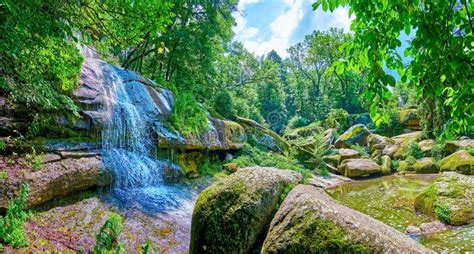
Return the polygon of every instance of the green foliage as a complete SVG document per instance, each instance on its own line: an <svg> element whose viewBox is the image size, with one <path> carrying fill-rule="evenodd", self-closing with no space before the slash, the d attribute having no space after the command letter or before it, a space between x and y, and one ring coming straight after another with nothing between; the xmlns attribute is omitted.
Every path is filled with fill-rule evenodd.
<svg viewBox="0 0 474 254"><path fill-rule="evenodd" d="M413 142L408 145L407 153L406 151L405 157L411 157L409 156L416 158L414 159L419 159L424 157L424 154L421 149L418 143L417 142Z"/></svg>
<svg viewBox="0 0 474 254"><path fill-rule="evenodd" d="M194 135L198 135L204 131L209 127L206 113L198 103L195 98L193 94L189 92L174 93L174 104L172 113L170 117L170 121L174 128L175 128L182 134L186 136L194 134Z"/></svg>
<svg viewBox="0 0 474 254"><path fill-rule="evenodd" d="M331 108L324 122L327 128L334 128L341 132L345 131L349 126L348 125L348 116L349 116L348 112L343 109L337 108L333 108L332 110Z"/></svg>
<svg viewBox="0 0 474 254"><path fill-rule="evenodd" d="M474 36L471 15L473 8L473 2L464 0L426 1L416 1L408 2L400 0L392 1L385 1L381 0L365 2L350 0L335 1L331 0L317 0L313 5L314 10L321 6L325 11L329 10L333 11L337 7L349 6L349 13L354 14L355 18L352 22L351 29L355 38L353 42L344 44L343 48L351 55L348 59L340 62L346 70L356 70L368 68L368 88L365 94L367 99L372 102L371 111L371 116L376 123L380 123L383 119L382 115L377 111L377 106L383 103L380 101L391 97L388 86L395 86L395 78L386 69L396 70L401 77L401 81L415 87L418 97L424 99L424 105L428 105L423 118L431 131L441 130L449 139L453 134L472 131L474 111L473 80L472 63L474 48L473 42ZM406 64L396 48L401 46L401 36L402 32L407 35L414 34L409 46L405 51L403 55L411 60ZM450 117L444 125L443 119L446 114Z"/></svg>
<svg viewBox="0 0 474 254"><path fill-rule="evenodd" d="M351 146L351 149L356 151L362 156L360 157L365 157L369 156L369 151L368 147L359 145L357 144Z"/></svg>
<svg viewBox="0 0 474 254"><path fill-rule="evenodd" d="M436 161L440 161L442 159L446 156L446 152L444 143L437 143L432 146L431 154L432 158Z"/></svg>
<svg viewBox="0 0 474 254"><path fill-rule="evenodd" d="M407 156L405 160L408 164L409 165L414 165L416 163L416 159L415 157L410 155L411 156Z"/></svg>
<svg viewBox="0 0 474 254"><path fill-rule="evenodd" d="M0 171L0 180L3 180L8 178L8 173L5 171Z"/></svg>
<svg viewBox="0 0 474 254"><path fill-rule="evenodd" d="M18 248L28 246L28 241L26 237L24 226L26 221L28 217L28 213L24 211L24 208L27 197L28 196L29 188L28 184L23 184L19 191L19 195L14 199L10 201L8 205L7 210L5 217L0 216L0 242L10 245L14 248Z"/></svg>
<svg viewBox="0 0 474 254"><path fill-rule="evenodd" d="M283 190L281 194L280 193L279 202L277 204L277 211L279 207L282 204L288 194L296 185L297 184L291 183L286 185L285 185Z"/></svg>
<svg viewBox="0 0 474 254"><path fill-rule="evenodd" d="M376 128L376 132L387 136L395 136L401 134L403 131L403 126L401 125L400 118L400 113L398 107L397 109L397 104L396 100L390 103L382 109L383 114L384 118L384 121L379 124Z"/></svg>
<svg viewBox="0 0 474 254"><path fill-rule="evenodd" d="M217 92L217 94L214 103L214 108L219 115L227 119L232 119L235 113L234 110L233 99L228 91L224 90Z"/></svg>
<svg viewBox="0 0 474 254"><path fill-rule="evenodd" d="M434 210L435 214L439 220L447 224L451 223L450 222L450 214L451 212L449 207L444 204L443 204L438 201L437 200L434 204Z"/></svg>
<svg viewBox="0 0 474 254"><path fill-rule="evenodd" d="M202 176L209 176L213 177L222 175L223 173L225 176L225 171L222 170L222 162L221 162L217 160L210 160L208 159L203 162L205 163L200 164L197 169L198 173Z"/></svg>
<svg viewBox="0 0 474 254"><path fill-rule="evenodd" d="M474 156L474 147L471 146L467 148L467 152L473 156Z"/></svg>
<svg viewBox="0 0 474 254"><path fill-rule="evenodd" d="M320 171L324 169L326 169L326 164L323 159L323 157L329 153L328 145L325 142L324 138L323 133L315 133L313 137L313 147L311 151L311 157L308 161L312 167L313 165L315 169Z"/></svg>
<svg viewBox="0 0 474 254"><path fill-rule="evenodd" d="M141 246L141 254L149 254L147 253L152 252L153 254L153 248L151 246L152 243L151 242L149 239L146 239L145 243Z"/></svg>
<svg viewBox="0 0 474 254"><path fill-rule="evenodd" d="M286 128L284 132L285 134L289 134L292 130L302 127L306 126L309 124L309 120L306 119L298 115L297 115L293 117L288 121Z"/></svg>
<svg viewBox="0 0 474 254"><path fill-rule="evenodd" d="M123 228L123 218L119 215L115 213L111 212L108 218L104 224L101 228L99 233L96 237L96 244L93 249L93 254L108 254L125 253L124 246L119 242L118 238Z"/></svg>
<svg viewBox="0 0 474 254"><path fill-rule="evenodd" d="M0 140L0 151L2 151L6 149L7 147L7 145L4 140Z"/></svg>
<svg viewBox="0 0 474 254"><path fill-rule="evenodd" d="M297 160L293 158L289 155L284 155L272 152L266 152L259 149L248 144L245 144L243 148L239 152L232 162L236 163L239 167L258 166L274 167L282 169L287 169L294 170L299 172L303 172L304 168Z"/></svg>

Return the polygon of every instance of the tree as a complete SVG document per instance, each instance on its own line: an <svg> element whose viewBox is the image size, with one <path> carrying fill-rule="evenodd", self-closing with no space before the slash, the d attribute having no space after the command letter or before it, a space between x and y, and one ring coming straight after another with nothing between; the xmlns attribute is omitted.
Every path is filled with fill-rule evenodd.
<svg viewBox="0 0 474 254"><path fill-rule="evenodd" d="M424 110L422 110L425 130L434 134L442 133L447 137L465 132L472 132L474 127L474 82L473 73L474 54L473 19L473 2L467 0L409 1L396 0L392 1L318 0L312 5L315 10L321 5L323 9L332 11L339 6L349 6L349 14L355 14L355 18L352 22L351 27L355 37L354 42L345 44L345 49L351 56L349 60L337 64L338 68L355 69L368 68L368 80L369 84L366 96L369 101L373 101L371 108L371 115L377 124L389 117L378 114L377 109L383 99L390 97L389 86L395 86L395 77L384 70L384 66L397 71L402 81L416 87L419 98L423 98ZM402 31L407 35L413 36L410 46L404 52L405 57L412 60L407 64L403 64L403 59L396 49L401 46L400 36ZM444 125L445 117L450 117Z"/></svg>

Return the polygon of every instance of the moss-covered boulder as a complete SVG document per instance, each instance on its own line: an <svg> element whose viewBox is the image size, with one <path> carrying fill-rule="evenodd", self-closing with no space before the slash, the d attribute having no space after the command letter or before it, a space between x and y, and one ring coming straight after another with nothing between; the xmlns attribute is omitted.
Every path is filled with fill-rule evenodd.
<svg viewBox="0 0 474 254"><path fill-rule="evenodd" d="M400 123L406 128L414 130L421 130L420 123L420 121L417 115L417 110L412 108L406 108L408 109L404 109L400 110Z"/></svg>
<svg viewBox="0 0 474 254"><path fill-rule="evenodd" d="M400 161L399 164L399 169L397 170L404 172L413 172L419 174L424 174L437 173L439 172L439 168L438 166L431 157L425 157L420 159L419 159L414 162L404 161Z"/></svg>
<svg viewBox="0 0 474 254"><path fill-rule="evenodd" d="M464 150L460 150L448 156L441 160L441 164L440 165L441 171L455 171L462 174L473 175L474 175L474 158L471 154Z"/></svg>
<svg viewBox="0 0 474 254"><path fill-rule="evenodd" d="M391 138L376 134L372 134L367 138L367 142L370 149L373 153L374 146L378 146L375 148L382 149L383 149L384 146L390 144L395 144L395 141L392 139Z"/></svg>
<svg viewBox="0 0 474 254"><path fill-rule="evenodd" d="M361 156L361 154L353 149L342 148L338 150L339 156L340 154L341 161L343 161L347 159L353 159L360 158Z"/></svg>
<svg viewBox="0 0 474 254"><path fill-rule="evenodd" d="M420 140L423 135L424 134L420 131L414 131L416 132L412 132L395 136L391 138L395 141L395 143L402 146L406 146L413 142L416 142Z"/></svg>
<svg viewBox="0 0 474 254"><path fill-rule="evenodd" d="M351 146L356 144L364 146L367 145L367 140L368 136L372 133L362 124L358 124L351 127L344 132L335 142L334 146L337 148L350 148Z"/></svg>
<svg viewBox="0 0 474 254"><path fill-rule="evenodd" d="M338 170L341 174L347 177L359 177L372 174L381 172L381 168L377 163L370 159L349 159L345 160L339 165Z"/></svg>
<svg viewBox="0 0 474 254"><path fill-rule="evenodd" d="M436 179L433 183L416 197L415 204L415 209L420 212L430 215L448 224L455 225L461 225L469 223L474 220L474 179L454 172L444 172L441 176Z"/></svg>
<svg viewBox="0 0 474 254"><path fill-rule="evenodd" d="M334 155L327 155L322 157L323 161L335 167L338 167L341 160L341 155L337 154L332 154Z"/></svg>
<svg viewBox="0 0 474 254"><path fill-rule="evenodd" d="M466 149L469 147L470 147L474 148L474 139L464 138L459 140L454 140L448 141L445 143L445 147L448 152L453 153L460 149Z"/></svg>
<svg viewBox="0 0 474 254"><path fill-rule="evenodd" d="M382 157L381 155L381 170L382 174L387 175L391 173L392 166L392 162L391 158L387 155L383 155Z"/></svg>
<svg viewBox="0 0 474 254"><path fill-rule="evenodd" d="M425 156L429 157L431 156L431 152L433 148L433 147L436 143L436 141L432 139L426 139L428 140L423 140L418 143L419 146L421 150Z"/></svg>
<svg viewBox="0 0 474 254"><path fill-rule="evenodd" d="M191 236L190 253L246 253L254 249L258 240L265 236L266 230L275 212L280 201L280 197L285 188L300 181L302 177L298 172L273 168L252 167L239 170L235 173L214 183L202 192L199 196L193 211Z"/></svg>
<svg viewBox="0 0 474 254"><path fill-rule="evenodd" d="M307 185L298 185L287 196L272 221L267 235L263 245L261 253L431 253L427 249L408 237L383 223L357 211L343 205L334 200L321 189Z"/></svg>

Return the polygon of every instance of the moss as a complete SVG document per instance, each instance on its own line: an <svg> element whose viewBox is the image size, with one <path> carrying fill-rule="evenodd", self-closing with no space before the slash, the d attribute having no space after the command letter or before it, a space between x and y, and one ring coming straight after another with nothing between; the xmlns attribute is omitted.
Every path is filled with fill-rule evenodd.
<svg viewBox="0 0 474 254"><path fill-rule="evenodd" d="M434 203L434 212L437 218L441 221L447 224L449 224L451 221L450 216L451 212L450 208L446 205L438 201Z"/></svg>
<svg viewBox="0 0 474 254"><path fill-rule="evenodd" d="M299 221L298 226L291 229L290 235L292 235L292 241L296 243L291 245L286 249L286 253L369 253L370 251L361 243L353 242L349 236L339 227L331 221L321 219L314 213L308 210Z"/></svg>

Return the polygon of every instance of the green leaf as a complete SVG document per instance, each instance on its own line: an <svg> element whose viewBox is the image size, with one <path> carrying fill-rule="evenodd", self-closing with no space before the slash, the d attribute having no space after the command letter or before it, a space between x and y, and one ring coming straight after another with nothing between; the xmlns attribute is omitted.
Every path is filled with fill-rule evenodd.
<svg viewBox="0 0 474 254"><path fill-rule="evenodd" d="M446 80L446 75L442 74L444 75L441 75L440 79L442 83L443 82Z"/></svg>

